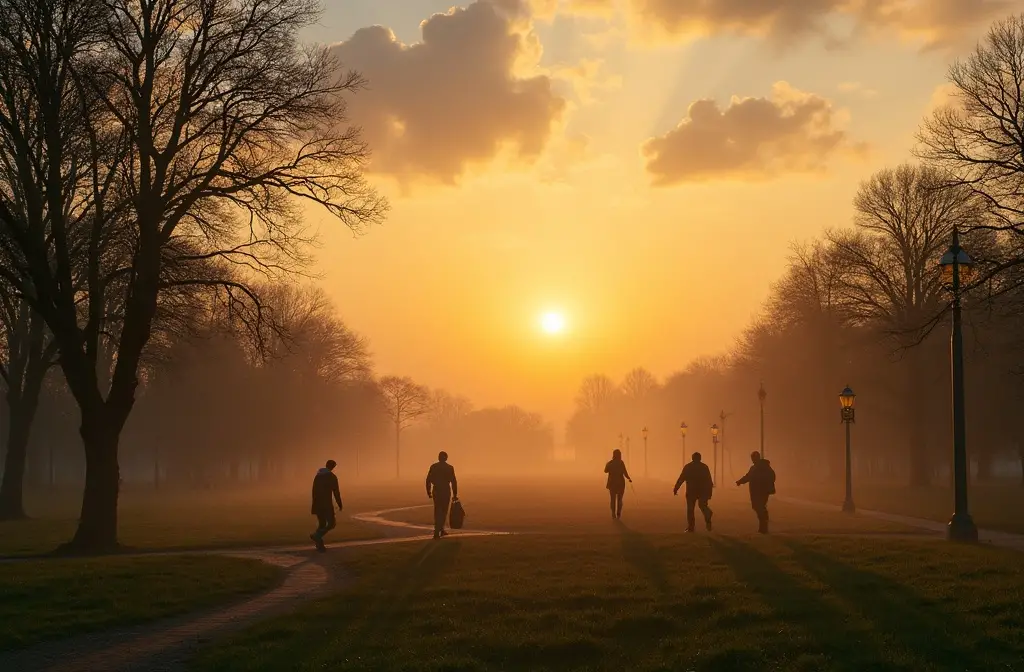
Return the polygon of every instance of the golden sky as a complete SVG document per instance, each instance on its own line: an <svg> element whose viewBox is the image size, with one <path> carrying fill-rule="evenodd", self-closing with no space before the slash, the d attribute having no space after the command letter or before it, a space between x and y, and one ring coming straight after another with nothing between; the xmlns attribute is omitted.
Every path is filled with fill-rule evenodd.
<svg viewBox="0 0 1024 672"><path fill-rule="evenodd" d="M579 380L596 371L616 376L643 365L662 378L697 356L723 352L756 312L785 265L789 244L850 221L850 202L859 182L875 170L907 160L921 116L941 99L949 61L971 49L993 19L1024 8L1024 2L991 0L484 0L459 5L431 0L326 0L326 12L307 38L334 45L340 60L367 76L370 87L352 100L351 114L372 146L371 180L393 203L388 222L357 239L325 219L318 222L324 244L319 256L325 285L349 325L370 338L379 374L407 374L428 385L467 395L479 405L518 403L560 422L567 417ZM546 336L537 326L541 312L562 309L569 325L561 337Z"/></svg>

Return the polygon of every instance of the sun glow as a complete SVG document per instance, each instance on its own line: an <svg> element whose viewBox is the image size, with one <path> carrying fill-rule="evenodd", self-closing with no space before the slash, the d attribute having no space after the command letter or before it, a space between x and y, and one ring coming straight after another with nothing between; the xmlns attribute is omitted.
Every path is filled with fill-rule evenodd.
<svg viewBox="0 0 1024 672"><path fill-rule="evenodd" d="M566 324L564 316L558 312L548 312L541 315L540 324L543 331L548 334L557 334L564 331Z"/></svg>

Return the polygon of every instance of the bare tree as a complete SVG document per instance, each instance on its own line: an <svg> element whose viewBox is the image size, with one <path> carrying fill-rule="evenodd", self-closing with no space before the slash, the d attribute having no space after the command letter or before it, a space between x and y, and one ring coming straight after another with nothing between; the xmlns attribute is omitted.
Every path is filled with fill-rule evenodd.
<svg viewBox="0 0 1024 672"><path fill-rule="evenodd" d="M444 390L436 390L431 393L430 412L432 421L442 426L451 426L474 411L472 401L461 395L455 395Z"/></svg>
<svg viewBox="0 0 1024 672"><path fill-rule="evenodd" d="M177 286L214 284L261 316L256 289L238 280L181 275L170 281L164 272L168 249L191 250L175 257L179 266L219 259L255 273L274 274L297 270L306 259L302 250L308 241L297 210L300 200L322 207L356 232L382 218L386 205L363 181L360 170L368 154L356 131L344 126L344 96L363 85L357 74L340 75L327 50L302 46L297 34L318 17L314 0L48 0L0 0L2 91L16 98L3 115L5 160L14 165L27 201L37 205L25 223L0 207L1 273L44 319L58 345L62 370L81 413L81 433L86 453L86 482L78 528L69 549L103 551L117 546L118 441L133 406L143 354L151 336L161 294ZM96 372L111 291L122 294L119 336L108 390Z"/></svg>
<svg viewBox="0 0 1024 672"><path fill-rule="evenodd" d="M611 401L617 393L616 385L610 378L604 375L593 375L584 379L581 384L575 400L576 406L580 412L593 414L600 413Z"/></svg>
<svg viewBox="0 0 1024 672"><path fill-rule="evenodd" d="M829 237L844 268L840 291L845 310L854 325L867 327L876 334L892 339L893 351L900 351L906 360L904 392L901 396L909 429L911 481L913 485L925 485L929 476L929 469L926 432L928 393L936 381L928 374L937 368L929 365L928 354L922 347L907 348L920 343L919 333L946 307L937 261L948 246L953 226L967 228L978 223L984 210L969 189L948 184L944 174L935 168L905 164L896 168L881 170L862 184L855 198L855 231L832 232Z"/></svg>
<svg viewBox="0 0 1024 672"><path fill-rule="evenodd" d="M948 79L952 86L951 102L933 112L918 133L919 146L916 151L920 157L943 170L948 183L967 190L986 204L991 218L971 224L994 228L1015 237L1024 236L1024 121L1020 115L1024 104L1024 13L995 23L970 56L956 61L949 69ZM1024 262L1024 255L1017 253L991 270L994 274Z"/></svg>
<svg viewBox="0 0 1024 672"><path fill-rule="evenodd" d="M0 320L3 330L3 339L0 343L4 356L0 366L0 375L6 389L7 416L6 451L2 483L0 481L0 521L25 518L23 491L25 469L30 436L47 371L54 364L55 344L49 337L43 322L27 303L16 298L0 282Z"/></svg>
<svg viewBox="0 0 1024 672"><path fill-rule="evenodd" d="M623 380L622 387L622 392L630 399L637 401L642 400L651 394L658 386L658 380L646 369L641 367L637 367L628 372Z"/></svg>
<svg viewBox="0 0 1024 672"><path fill-rule="evenodd" d="M408 377L387 376L381 379L378 383L379 388L383 396L389 417L395 429L396 478L400 477L401 432L408 426L431 411L431 394L429 388L418 384Z"/></svg>

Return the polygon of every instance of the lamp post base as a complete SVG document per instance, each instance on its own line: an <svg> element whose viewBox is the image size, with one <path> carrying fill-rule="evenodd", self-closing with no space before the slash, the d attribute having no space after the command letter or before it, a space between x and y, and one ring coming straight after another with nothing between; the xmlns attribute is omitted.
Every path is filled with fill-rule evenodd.
<svg viewBox="0 0 1024 672"><path fill-rule="evenodd" d="M851 514L855 513L855 507L854 502L850 499L846 499L842 506L842 511L845 513Z"/></svg>
<svg viewBox="0 0 1024 672"><path fill-rule="evenodd" d="M978 531L970 515L968 514L954 514L949 521L947 539L953 541L974 542L978 541Z"/></svg>

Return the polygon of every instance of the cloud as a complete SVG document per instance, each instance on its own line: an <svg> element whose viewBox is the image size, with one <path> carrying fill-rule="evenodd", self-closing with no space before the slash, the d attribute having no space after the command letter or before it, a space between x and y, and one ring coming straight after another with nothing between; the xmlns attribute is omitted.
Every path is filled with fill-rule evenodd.
<svg viewBox="0 0 1024 672"><path fill-rule="evenodd" d="M454 184L471 164L486 164L508 147L520 161L533 161L542 153L568 102L554 90L551 76L535 73L542 47L530 27L529 10L524 0L478 0L467 6L432 16L421 24L422 41L411 45L402 44L388 28L377 26L360 29L349 39L332 48L343 67L357 70L369 81L368 88L352 98L349 111L353 122L361 126L373 153L370 171L392 175L403 181L425 177Z"/></svg>
<svg viewBox="0 0 1024 672"><path fill-rule="evenodd" d="M962 41L966 30L982 26L1003 15L1024 8L1024 1L1019 0L574 0L605 13L624 8L640 27L660 35L679 36L731 34L763 36L781 45L795 39L819 36L831 43L843 40L833 34L831 22L839 18L854 30L854 34L882 31L895 32L911 40L922 42L926 48L934 48ZM582 9L569 0L535 0L549 13L580 13Z"/></svg>
<svg viewBox="0 0 1024 672"><path fill-rule="evenodd" d="M796 90L785 82L776 82L770 98L733 98L724 111L714 100L704 99L690 104L686 118L665 135L649 139L642 147L647 170L656 186L721 179L768 179L784 173L821 172L834 155L845 152L862 152L867 146L851 142L846 133L838 127L840 115L826 98Z"/></svg>

